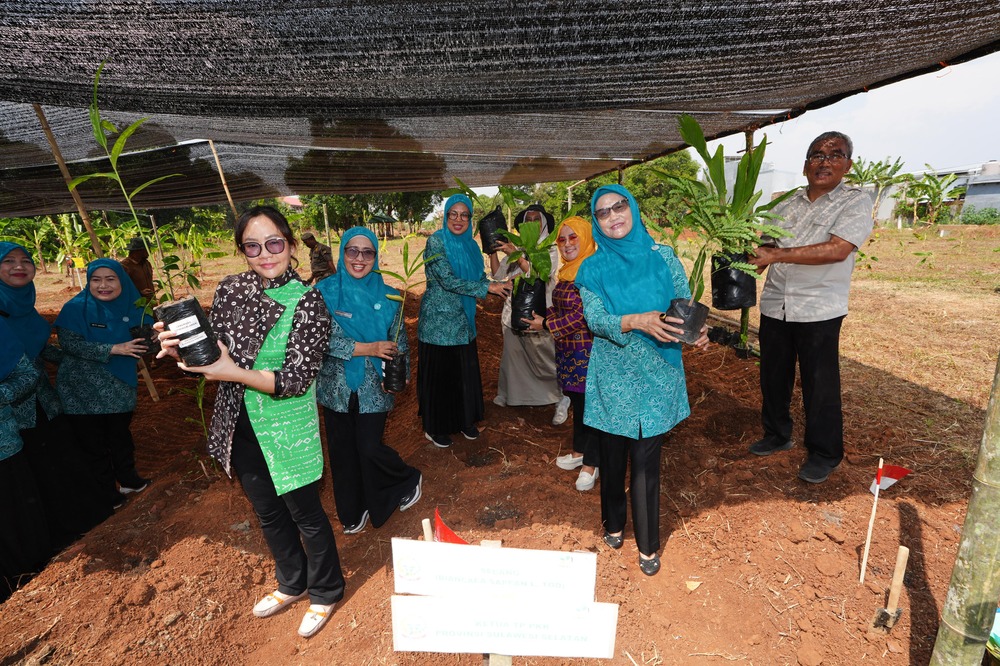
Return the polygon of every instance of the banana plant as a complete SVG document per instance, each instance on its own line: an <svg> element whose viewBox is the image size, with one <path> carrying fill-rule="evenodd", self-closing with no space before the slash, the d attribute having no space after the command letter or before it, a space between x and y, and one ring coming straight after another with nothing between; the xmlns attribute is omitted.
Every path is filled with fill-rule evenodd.
<svg viewBox="0 0 1000 666"><path fill-rule="evenodd" d="M96 178L114 181L119 187L131 213L136 228L140 230L140 235L148 252L149 244L145 236L141 232L141 227L133 202L134 198L146 188L169 178L183 176L178 173L161 176L150 180L129 191L126 187L118 168L119 161L128 140L149 118L141 118L119 132L118 128L107 119L102 118L98 104L98 93L100 77L106 62L101 62L94 79L92 101L89 107L89 115L94 136L98 144L104 151L110 161L111 171L87 174L73 179L69 185L69 190L74 190L83 183ZM164 272L168 273L166 283L171 300L175 299L168 268L164 264ZM118 134L117 138L109 149L109 137Z"/></svg>
<svg viewBox="0 0 1000 666"><path fill-rule="evenodd" d="M738 165L733 191L729 193L726 183L724 150L721 144L713 155L709 153L706 139L700 126L693 117L685 114L679 118L680 134L686 143L695 149L705 163L708 179L704 182L655 170L654 175L672 186L676 195L687 206L687 211L674 229L674 241L681 231L688 230L694 233L698 243L693 267L689 276L689 286L694 300L699 300L704 292L704 268L709 258L715 253L738 254L750 252L761 243L761 237L781 238L789 234L773 223L778 217L770 212L775 206L793 195L798 189L790 190L779 197L758 207L761 192L757 190L757 181L764 158L767 144L766 135L759 145L743 154ZM755 265L743 262L735 262L729 265L759 279Z"/></svg>

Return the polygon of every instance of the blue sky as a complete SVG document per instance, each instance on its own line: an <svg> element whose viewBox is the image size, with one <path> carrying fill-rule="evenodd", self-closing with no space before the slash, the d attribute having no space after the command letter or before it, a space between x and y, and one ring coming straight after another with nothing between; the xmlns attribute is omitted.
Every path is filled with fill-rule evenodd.
<svg viewBox="0 0 1000 666"><path fill-rule="evenodd" d="M772 162L777 170L800 174L805 151L812 138L825 131L838 130L850 135L855 144L855 155L868 160L902 157L905 171L923 171L927 162L936 169L964 166L1000 159L1000 52L984 57L847 98L825 108L809 111L794 119L759 130L754 137L759 142L765 133L769 142L766 161ZM728 155L744 149L745 141L742 135L721 139Z"/></svg>

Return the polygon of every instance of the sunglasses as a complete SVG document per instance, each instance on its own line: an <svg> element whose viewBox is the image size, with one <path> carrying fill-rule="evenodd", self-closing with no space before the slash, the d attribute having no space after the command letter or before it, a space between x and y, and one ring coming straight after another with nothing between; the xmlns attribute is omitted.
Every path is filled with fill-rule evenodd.
<svg viewBox="0 0 1000 666"><path fill-rule="evenodd" d="M594 212L595 216L599 221L608 218L612 212L616 213L620 213L629 208L629 204L628 200L623 198L611 206L597 209Z"/></svg>
<svg viewBox="0 0 1000 666"><path fill-rule="evenodd" d="M376 250L369 248L360 249L354 246L345 248L345 254L349 259L356 260L359 256L366 262L375 260L376 254Z"/></svg>
<svg viewBox="0 0 1000 666"><path fill-rule="evenodd" d="M269 253L273 255L281 254L284 250L286 245L285 239L281 238L272 238L266 240L263 245L257 242L246 242L239 245L241 251L247 258L254 258L259 256L262 252L262 248L266 248Z"/></svg>

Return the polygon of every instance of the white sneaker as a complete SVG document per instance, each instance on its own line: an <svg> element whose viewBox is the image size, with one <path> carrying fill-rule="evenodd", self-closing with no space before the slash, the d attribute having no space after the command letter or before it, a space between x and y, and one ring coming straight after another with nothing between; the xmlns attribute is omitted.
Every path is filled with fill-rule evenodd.
<svg viewBox="0 0 1000 666"><path fill-rule="evenodd" d="M575 486L578 491L588 491L593 489L596 481L599 477L599 469L595 467L593 475L584 471L581 471L576 481Z"/></svg>
<svg viewBox="0 0 1000 666"><path fill-rule="evenodd" d="M583 465L583 456L582 454L578 456L572 453L571 453L556 457L556 465L560 468L566 470L573 470Z"/></svg>
<svg viewBox="0 0 1000 666"><path fill-rule="evenodd" d="M561 425L567 420L569 407L570 407L570 398L564 395L559 401L556 406L555 413L552 419L552 425Z"/></svg>

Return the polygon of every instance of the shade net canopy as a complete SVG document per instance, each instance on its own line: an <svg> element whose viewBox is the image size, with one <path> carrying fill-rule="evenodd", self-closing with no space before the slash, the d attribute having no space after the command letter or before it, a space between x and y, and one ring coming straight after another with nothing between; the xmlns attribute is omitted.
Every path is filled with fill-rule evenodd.
<svg viewBox="0 0 1000 666"><path fill-rule="evenodd" d="M0 217L66 212L75 208L41 126L38 110L45 116L73 176L109 170L87 116L96 70L105 61L98 98L102 114L121 130L140 117L149 119L129 140L119 166L129 189L163 174L181 174L144 190L135 201L142 208L178 207L226 201L211 148L213 144L235 200L294 194L437 190L453 186L457 177L472 187L582 179L682 148L676 116L691 112L710 138L762 127L865 90L1000 49L1000 2L980 0L959 3L807 0L790 1L594 2L477 2L397 1L0 0ZM125 206L116 185L93 179L79 188L86 206L96 209Z"/></svg>

